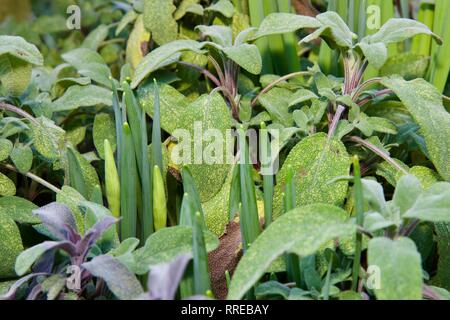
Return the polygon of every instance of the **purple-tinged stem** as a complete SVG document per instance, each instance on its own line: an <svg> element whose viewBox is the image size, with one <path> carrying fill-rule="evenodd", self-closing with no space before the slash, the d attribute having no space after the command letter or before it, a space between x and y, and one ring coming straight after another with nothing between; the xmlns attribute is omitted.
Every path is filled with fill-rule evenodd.
<svg viewBox="0 0 450 320"><path fill-rule="evenodd" d="M37 120L31 115L25 111L15 106L2 102L0 102L0 109L6 110L17 114L29 120L35 124L39 124Z"/></svg>
<svg viewBox="0 0 450 320"><path fill-rule="evenodd" d="M197 65L186 62L180 61L178 61L178 63L192 68L197 70L203 74L208 78L218 87L222 86L221 85L220 81L208 70L204 68Z"/></svg>
<svg viewBox="0 0 450 320"><path fill-rule="evenodd" d="M220 80L221 85L224 86L226 85L226 78L219 64L212 56L208 56L209 61L211 62Z"/></svg>
<svg viewBox="0 0 450 320"><path fill-rule="evenodd" d="M424 284L422 288L422 294L424 298L431 300L442 300L429 286Z"/></svg>
<svg viewBox="0 0 450 320"><path fill-rule="evenodd" d="M399 232L399 236L401 236L408 237L416 228L419 225L420 221L419 219L414 219L408 224L402 228L401 229Z"/></svg>
<svg viewBox="0 0 450 320"><path fill-rule="evenodd" d="M349 140L357 143L362 145L381 157L382 158L393 166L398 170L405 174L409 173L404 169L397 163L387 154L383 151L374 145L363 139L357 136L352 136L348 138L350 139Z"/></svg>
<svg viewBox="0 0 450 320"><path fill-rule="evenodd" d="M358 87L352 95L353 102L354 101L356 101L362 92L368 87L374 84L378 83L383 79L379 77L377 78L373 78L366 81L360 85Z"/></svg>
<svg viewBox="0 0 450 320"><path fill-rule="evenodd" d="M342 115L345 110L345 107L338 105L337 111L336 112L331 123L328 133L328 140L331 140L337 127L339 121Z"/></svg>
<svg viewBox="0 0 450 320"><path fill-rule="evenodd" d="M374 94L374 97L377 97L384 95L393 93L393 91L389 89L384 89L379 91ZM373 97L368 97L362 100L358 101L358 103L357 103L360 107L364 105L374 99L373 98Z"/></svg>
<svg viewBox="0 0 450 320"><path fill-rule="evenodd" d="M355 90L353 89L360 85L362 79L365 71L368 66L368 62L366 59L361 66L357 73L353 79L352 86L351 90Z"/></svg>

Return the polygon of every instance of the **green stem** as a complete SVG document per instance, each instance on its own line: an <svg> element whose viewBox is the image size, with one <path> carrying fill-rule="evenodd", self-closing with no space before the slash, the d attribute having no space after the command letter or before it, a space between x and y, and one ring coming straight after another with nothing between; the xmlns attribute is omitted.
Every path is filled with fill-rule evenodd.
<svg viewBox="0 0 450 320"><path fill-rule="evenodd" d="M121 198L121 216L122 218L120 231L122 240L132 237L136 237L137 229L137 175L136 160L134 146L130 128L127 122L123 124L123 147L124 147L120 164Z"/></svg>
<svg viewBox="0 0 450 320"><path fill-rule="evenodd" d="M276 86L278 84L289 79L299 76L309 76L313 75L313 73L308 71L298 71L300 72L296 72L288 74L279 78L273 82L271 83L258 93L258 95L252 100L251 104L252 106L256 105L257 102L260 96L266 93Z"/></svg>
<svg viewBox="0 0 450 320"><path fill-rule="evenodd" d="M20 173L31 179L45 187L56 193L60 193L61 191L61 189L60 189L41 178L35 175L30 172L22 173L13 166L8 164L3 164L2 162L2 166L6 167L5 168L15 172Z"/></svg>
<svg viewBox="0 0 450 320"><path fill-rule="evenodd" d="M328 266L326 277L324 285L324 300L329 300L329 296L331 284L331 274L333 263L333 254L330 254L330 260Z"/></svg>
<svg viewBox="0 0 450 320"><path fill-rule="evenodd" d="M195 294L201 295L205 295L210 289L210 281L208 267L208 255L206 249L203 230L203 218L199 211L191 216L193 223L193 264L194 286L194 290Z"/></svg>
<svg viewBox="0 0 450 320"><path fill-rule="evenodd" d="M271 174L263 174L263 193L264 206L265 228L269 226L272 221L273 200L274 190L274 176ZM269 169L270 171L272 158L271 155L271 146L269 137L269 133L267 131L265 123L261 123L260 146L260 152L266 148L267 153L261 156L261 169ZM266 161L270 161L271 162L267 165Z"/></svg>
<svg viewBox="0 0 450 320"><path fill-rule="evenodd" d="M354 155L353 160L354 182L354 194L356 217L356 222L358 227L363 227L364 221L364 214L363 193L362 188L360 166L358 157ZM353 264L352 281L352 290L356 291L358 287L358 281L359 277L360 265L362 242L362 235L360 232L356 232L355 248L355 252Z"/></svg>
<svg viewBox="0 0 450 320"><path fill-rule="evenodd" d="M240 214L241 230L243 237L244 251L246 251L255 240L261 232L259 223L259 219L256 200L255 188L252 176L253 167L250 160L249 149L246 139L246 133L242 126L239 130L239 146L241 157L239 165L240 169L239 172L240 176L241 198L241 207Z"/></svg>
<svg viewBox="0 0 450 320"><path fill-rule="evenodd" d="M260 38L255 43L259 50L261 54L262 60L262 64L263 68L261 73L262 75L267 74L273 74L273 64L270 53L269 42L267 38ZM264 9L262 5L261 0L248 0L248 4L251 24L254 27L258 27L263 20L265 16L264 15Z"/></svg>

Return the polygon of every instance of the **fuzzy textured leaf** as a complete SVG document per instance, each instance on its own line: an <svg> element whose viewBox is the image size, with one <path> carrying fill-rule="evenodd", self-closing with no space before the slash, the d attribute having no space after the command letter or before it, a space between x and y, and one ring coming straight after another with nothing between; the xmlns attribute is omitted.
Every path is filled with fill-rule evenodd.
<svg viewBox="0 0 450 320"><path fill-rule="evenodd" d="M241 67L247 71L253 74L257 75L261 73L262 65L262 59L259 51L256 45L245 43L237 46L227 47L223 49L223 50L227 57L237 63Z"/></svg>
<svg viewBox="0 0 450 320"><path fill-rule="evenodd" d="M355 232L355 225L346 222L348 215L345 211L335 206L323 204L315 204L301 207L300 207L286 213L272 223L256 240L245 254L239 264L234 274L228 296L228 299L235 300L241 298L264 273L275 259L284 253L294 253L304 257L313 254L323 245L336 238L348 236Z"/></svg>
<svg viewBox="0 0 450 320"><path fill-rule="evenodd" d="M320 23L319 29L309 35L301 40L301 42L305 42L307 43L320 37L324 39L328 44L332 48L340 48L345 50L353 47L353 40L358 37L351 31L347 25L337 13L332 11L327 11L316 16L316 20Z"/></svg>
<svg viewBox="0 0 450 320"><path fill-rule="evenodd" d="M222 137L226 137L227 130L231 128L231 122L229 110L223 98L217 93L210 95L203 95L191 103L188 103L186 97L173 88L167 85L160 86L160 107L161 113L160 118L162 129L172 134L175 138L179 139L178 144L171 154L172 159L178 156L185 148L190 148L191 152L187 157L179 160L188 167L198 188L200 198L203 203L212 198L221 188L229 170L230 165L219 160L218 163L208 164L202 154L202 164L196 164L195 148L199 149L201 144L198 136L199 126L202 127L203 133L210 129L215 129L221 131ZM150 84L140 89L138 93L139 100L143 108L149 115L153 117L154 98L153 93L153 84ZM205 152L210 143L204 141L202 150ZM226 146L222 146L224 160L226 155Z"/></svg>
<svg viewBox="0 0 450 320"><path fill-rule="evenodd" d="M13 148L13 144L10 140L6 139L0 139L0 161L2 161L6 160L9 156Z"/></svg>
<svg viewBox="0 0 450 320"><path fill-rule="evenodd" d="M33 153L30 147L26 145L16 145L12 151L10 155L10 157L12 161L16 167L21 173L25 173L29 171L31 168L33 160Z"/></svg>
<svg viewBox="0 0 450 320"><path fill-rule="evenodd" d="M134 90L147 76L156 70L174 62L178 60L180 56L179 53L183 51L193 51L198 53L202 53L201 49L204 45L194 40L177 40L166 44L152 51L147 55L143 58L137 67L135 73L131 86Z"/></svg>
<svg viewBox="0 0 450 320"><path fill-rule="evenodd" d="M210 11L217 12L221 14L227 18L231 18L233 16L234 12L234 8L232 3L228 0L220 0L218 1L212 5L204 9L206 11Z"/></svg>
<svg viewBox="0 0 450 320"><path fill-rule="evenodd" d="M379 267L380 285L379 289L374 289L377 298L381 300L420 300L422 297L422 279L421 258L413 241L408 238L400 238L393 240L382 237L369 240L368 249L368 265Z"/></svg>
<svg viewBox="0 0 450 320"><path fill-rule="evenodd" d="M173 14L176 8L173 4L173 0L144 0L144 24L146 29L150 31L154 40L157 44L162 45L177 39L178 26L173 16Z"/></svg>
<svg viewBox="0 0 450 320"><path fill-rule="evenodd" d="M110 142L111 146L112 152L114 152L116 148L116 134L115 121L112 115L108 113L100 113L95 116L93 127L93 136L94 144L99 154L100 158L104 159L105 155L104 150L104 140L106 139Z"/></svg>
<svg viewBox="0 0 450 320"><path fill-rule="evenodd" d="M134 256L135 264L135 268L134 272L141 274L147 272L151 265L157 265L162 263L166 263L171 261L181 254L192 252L192 228L187 226L178 226L161 229L150 236L146 241L145 246L135 251ZM216 236L210 233L205 231L205 242L207 251L209 252L217 248L219 242Z"/></svg>
<svg viewBox="0 0 450 320"><path fill-rule="evenodd" d="M18 197L14 196L8 196L0 198L0 216L7 217L19 223L24 223L35 224L40 222L39 218L33 216L32 211L38 207L35 204L23 198Z"/></svg>
<svg viewBox="0 0 450 320"><path fill-rule="evenodd" d="M431 160L439 173L446 181L450 181L450 166L448 165L450 161L450 114L444 109L441 93L429 83L422 79L407 81L399 77L394 76L383 79L382 84L394 91L420 126L420 131L424 137L427 149Z"/></svg>
<svg viewBox="0 0 450 320"><path fill-rule="evenodd" d="M300 29L305 28L318 28L322 25L319 21L312 17L298 15L294 14L277 12L269 14L261 23L256 33L253 35L252 40L255 40L261 37L270 35L295 32Z"/></svg>
<svg viewBox="0 0 450 320"><path fill-rule="evenodd" d="M16 194L16 187L13 181L8 177L2 173L0 171L0 196L12 196Z"/></svg>
<svg viewBox="0 0 450 320"><path fill-rule="evenodd" d="M109 79L111 73L102 56L95 51L91 49L87 48L77 48L66 53L62 55L63 60L70 64L77 70L79 74L89 78L107 87L111 87L111 82Z"/></svg>
<svg viewBox="0 0 450 320"><path fill-rule="evenodd" d="M305 205L315 203L327 203L337 205L341 205L346 197L348 185L348 181L340 181L329 183L336 177L349 175L350 163L348 154L343 144L337 140L331 140L329 143L325 134L320 133L313 136L306 138L300 142L292 149L279 172L277 175L277 184L275 188L274 201L274 217L279 216L282 211L282 194L288 171L289 166L292 168L295 174L294 178L296 182L296 205Z"/></svg>
<svg viewBox="0 0 450 320"><path fill-rule="evenodd" d="M19 230L17 226L13 220L6 216L0 214L0 257L1 261L0 266L0 279L7 277L15 276L14 267L15 262L16 258L20 253L23 249L22 241Z"/></svg>
<svg viewBox="0 0 450 320"><path fill-rule="evenodd" d="M31 64L41 66L39 65L43 65L43 58L41 54L36 46L28 42L21 37L14 36L0 35L0 56L5 54L9 54L19 59Z"/></svg>
<svg viewBox="0 0 450 320"><path fill-rule="evenodd" d="M95 276L103 279L106 283L108 287L114 294L118 298L124 300L130 300L136 298L143 293L143 289L135 275L127 269L128 268L115 258L108 255L103 255L95 258L89 262L83 264L82 266Z"/></svg>
<svg viewBox="0 0 450 320"><path fill-rule="evenodd" d="M56 112L72 110L76 109L80 107L88 107L103 104L108 106L112 106L112 92L109 90L98 86L92 85L82 86L76 85L68 88L64 95L52 103L52 111Z"/></svg>

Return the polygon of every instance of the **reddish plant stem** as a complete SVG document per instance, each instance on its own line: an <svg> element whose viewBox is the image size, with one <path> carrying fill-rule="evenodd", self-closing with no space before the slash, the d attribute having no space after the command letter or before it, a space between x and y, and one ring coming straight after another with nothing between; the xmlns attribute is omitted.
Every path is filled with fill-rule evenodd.
<svg viewBox="0 0 450 320"><path fill-rule="evenodd" d="M379 78L373 78L368 80L363 83L357 88L356 89L352 96L353 101L356 101L359 97L362 92L368 87L374 84L378 83L383 79L378 77Z"/></svg>
<svg viewBox="0 0 450 320"><path fill-rule="evenodd" d="M374 145L368 142L357 136L352 136L348 138L350 139L349 140L357 143L364 146L365 147L373 152L378 155L393 166L398 170L405 174L408 174L408 172L395 162L390 156L380 149Z"/></svg>
<svg viewBox="0 0 450 320"><path fill-rule="evenodd" d="M31 115L25 111L15 106L8 104L9 103L0 102L0 109L6 110L12 112L13 112L29 120L35 124L39 124L37 120Z"/></svg>
<svg viewBox="0 0 450 320"><path fill-rule="evenodd" d="M401 236L408 237L416 228L419 225L420 221L421 220L415 219L408 224L402 227L399 232L399 236Z"/></svg>
<svg viewBox="0 0 450 320"><path fill-rule="evenodd" d="M375 93L373 97L369 97L359 101L357 103L360 107L373 100L374 97L379 97L380 96L393 93L393 91L389 89L384 89Z"/></svg>
<svg viewBox="0 0 450 320"><path fill-rule="evenodd" d="M424 298L431 300L442 300L437 294L433 292L431 288L427 285L424 284L422 290L422 294Z"/></svg>
<svg viewBox="0 0 450 320"><path fill-rule="evenodd" d="M342 115L345 110L345 107L338 105L338 107L333 119L329 128L328 135L328 140L330 140L333 136L336 129L339 121Z"/></svg>
<svg viewBox="0 0 450 320"><path fill-rule="evenodd" d="M211 62L220 80L221 85L224 86L226 85L226 78L223 72L218 63L212 56L208 56L209 61Z"/></svg>
<svg viewBox="0 0 450 320"><path fill-rule="evenodd" d="M352 90L358 86L359 85L360 85L362 78L366 69L368 65L368 61L366 59L361 66L359 70L355 76L354 76L352 84Z"/></svg>
<svg viewBox="0 0 450 320"><path fill-rule="evenodd" d="M221 82L208 70L204 68L197 65L186 62L180 61L178 61L178 63L192 68L195 69L203 74L209 79L218 87L222 86L221 85Z"/></svg>

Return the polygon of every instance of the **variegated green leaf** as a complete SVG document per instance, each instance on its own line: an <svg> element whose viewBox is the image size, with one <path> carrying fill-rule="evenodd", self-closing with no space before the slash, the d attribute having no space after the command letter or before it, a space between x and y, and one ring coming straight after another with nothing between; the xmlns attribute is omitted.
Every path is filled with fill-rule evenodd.
<svg viewBox="0 0 450 320"><path fill-rule="evenodd" d="M142 15L139 15L135 22L134 27L129 37L127 42L126 53L126 59L129 64L135 69L143 58L148 52L148 43L150 39L150 33L144 28L143 17Z"/></svg>
<svg viewBox="0 0 450 320"><path fill-rule="evenodd" d="M112 115L107 113L100 113L95 116L93 127L93 136L94 144L100 157L100 158L104 159L104 140L107 139L111 144L112 151L114 152L116 148L116 136L115 121Z"/></svg>
<svg viewBox="0 0 450 320"><path fill-rule="evenodd" d="M320 133L313 136L306 138L297 144L290 152L282 167L277 175L277 184L275 188L274 201L274 216L279 216L282 211L282 195L289 166L293 169L295 173L297 205L303 205L315 203L327 203L337 205L342 205L347 193L348 181L342 181L332 182L333 178L349 175L350 163L349 157L344 145L340 141L336 140L328 141L325 134Z"/></svg>
<svg viewBox="0 0 450 320"><path fill-rule="evenodd" d="M14 196L8 196L0 198L0 216L7 217L19 223L24 223L35 224L40 222L39 218L33 216L32 211L38 207L35 204L23 198L18 197Z"/></svg>
<svg viewBox="0 0 450 320"><path fill-rule="evenodd" d="M168 43L152 51L147 55L141 61L137 67L135 73L131 86L134 90L145 78L158 69L171 64L176 61L180 58L180 52L185 51L193 51L198 53L202 53L203 44L193 40L176 40Z"/></svg>
<svg viewBox="0 0 450 320"><path fill-rule="evenodd" d="M13 145L11 141L7 139L0 139L0 161L6 160L9 156L13 148Z"/></svg>
<svg viewBox="0 0 450 320"><path fill-rule="evenodd" d="M231 286L229 290L228 298L233 300L242 298L247 291L253 286L269 267L273 261L284 253L294 253L303 257L313 254L325 244L336 238L348 236L355 232L355 225L346 222L348 214L345 211L335 206L323 204L315 204L297 208L286 213L272 223L256 240L245 254L239 263L232 280Z"/></svg>
<svg viewBox="0 0 450 320"><path fill-rule="evenodd" d="M22 145L20 144L15 146L10 155L10 157L12 161L16 167L21 173L25 173L29 171L31 168L33 160L33 153L30 147L26 145Z"/></svg>
<svg viewBox="0 0 450 320"><path fill-rule="evenodd" d="M109 90L99 86L91 85L83 86L75 85L68 88L64 95L59 98L52 103L52 111L57 112L78 109L76 108L83 107L87 107L99 105L104 104L102 105L112 106L112 92Z"/></svg>
<svg viewBox="0 0 450 320"><path fill-rule="evenodd" d="M0 214L0 262L0 278L7 278L15 276L14 267L17 256L22 252L23 248L22 242L19 230L17 226L14 221L8 217L4 216ZM0 180L0 184L2 183Z"/></svg>
<svg viewBox="0 0 450 320"><path fill-rule="evenodd" d="M33 144L37 151L44 157L48 159L53 161L59 158L62 145L64 137L64 131L53 123L52 121L44 117L37 118L37 123L31 123L31 135L33 139Z"/></svg>
<svg viewBox="0 0 450 320"><path fill-rule="evenodd" d="M173 4L173 0L144 0L144 24L147 30L151 32L152 37L157 44L162 45L177 39L178 26L173 16L173 14L176 8Z"/></svg>
<svg viewBox="0 0 450 320"><path fill-rule="evenodd" d="M412 239L400 237L394 240L382 237L371 239L368 246L368 263L374 272L371 276L374 279L379 277L379 283L374 283L374 292L378 299L383 300L420 300L422 297L422 277L421 258Z"/></svg>
<svg viewBox="0 0 450 320"><path fill-rule="evenodd" d="M135 273L140 274L146 273L151 265L155 265L172 261L174 259L181 254L192 252L192 228L187 226L177 226L175 227L163 228L150 236L147 240L144 247L137 250L133 253L134 261L130 265ZM207 251L209 252L217 248L219 242L216 236L208 232L205 232L204 236Z"/></svg>
<svg viewBox="0 0 450 320"><path fill-rule="evenodd" d="M383 78L382 84L394 91L407 108L415 120L420 126L420 131L424 137L427 149L431 160L439 173L445 180L450 181L450 166L448 165L450 161L450 114L444 109L441 93L429 83L422 79L417 79L412 81L408 81L396 76Z"/></svg>
<svg viewBox="0 0 450 320"><path fill-rule="evenodd" d="M20 96L27 88L29 84L31 79L32 65L25 61L9 54L0 55L0 81L2 85L10 95L16 96Z"/></svg>
<svg viewBox="0 0 450 320"><path fill-rule="evenodd" d="M5 175L4 174L0 172L0 196L12 196L16 194L16 187L13 181Z"/></svg>
<svg viewBox="0 0 450 320"><path fill-rule="evenodd" d="M200 143L202 137L198 136L199 132L205 133L209 129L213 129L218 130L224 139L226 138L227 130L231 129L231 119L229 110L224 100L220 94L216 93L209 95L203 95L191 103L188 103L186 97L173 88L167 85L160 86L160 93L161 127L179 140L171 155L172 160L178 158L178 165L184 164L188 166L199 190L199 194L202 202L208 201L221 189L229 170L230 165L226 163L225 158L226 154L225 143L219 147L223 152L223 158L216 161L212 159L214 163L209 164L203 155L207 152L208 146L212 146L211 141ZM138 97L143 108L151 116L153 116L153 106L154 102L153 91L153 84L149 84L138 91ZM195 149L201 146L204 153L195 155ZM182 157L184 151L187 147L191 150L190 154L184 153L187 157ZM201 161L197 160L202 157Z"/></svg>

